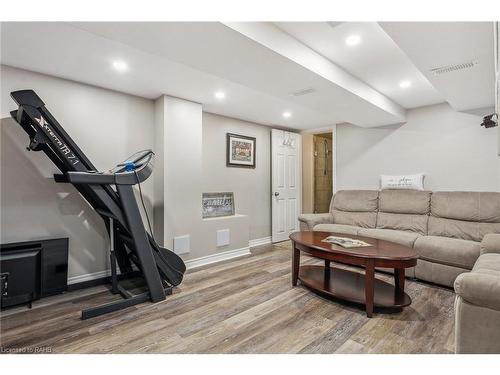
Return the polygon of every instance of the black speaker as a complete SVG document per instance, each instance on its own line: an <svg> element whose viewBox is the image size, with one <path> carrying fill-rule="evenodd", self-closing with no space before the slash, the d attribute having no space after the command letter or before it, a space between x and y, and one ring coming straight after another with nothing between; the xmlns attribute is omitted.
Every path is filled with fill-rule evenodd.
<svg viewBox="0 0 500 375"><path fill-rule="evenodd" d="M486 127L484 128L489 128L498 126L498 117L496 113L486 116L483 117L483 122L479 125Z"/></svg>

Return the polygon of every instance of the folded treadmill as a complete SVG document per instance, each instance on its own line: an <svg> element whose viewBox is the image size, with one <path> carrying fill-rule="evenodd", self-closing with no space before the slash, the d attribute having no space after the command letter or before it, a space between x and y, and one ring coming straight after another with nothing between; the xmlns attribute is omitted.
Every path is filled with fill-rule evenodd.
<svg viewBox="0 0 500 375"><path fill-rule="evenodd" d="M112 293L121 294L123 299L82 311L82 319L94 317L148 301L157 302L164 300L168 294L172 294L172 288L181 284L186 267L181 258L171 251L159 246L145 228L133 190L134 184L138 186L152 174L153 168L154 153L150 150L139 151L106 172L97 171L90 161L48 110L43 102L33 90L12 91L11 96L19 107L10 114L29 136L30 142L27 148L30 151L43 151L62 172L54 176L56 182L71 183L102 218L105 222L110 238L110 250ZM120 272L120 281L118 283L117 264ZM134 294L133 289L142 291ZM137 283L137 274L141 282ZM127 283L133 287L126 288Z"/></svg>

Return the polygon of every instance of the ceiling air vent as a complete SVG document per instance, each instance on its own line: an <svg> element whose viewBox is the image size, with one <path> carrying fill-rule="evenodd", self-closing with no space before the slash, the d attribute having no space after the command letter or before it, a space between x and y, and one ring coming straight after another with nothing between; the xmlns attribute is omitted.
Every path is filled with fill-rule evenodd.
<svg viewBox="0 0 500 375"><path fill-rule="evenodd" d="M314 92L315 90L312 88L304 88L306 89L302 89L292 92L291 95L293 96L297 96L295 97L306 95Z"/></svg>
<svg viewBox="0 0 500 375"><path fill-rule="evenodd" d="M334 28L344 23L345 22L338 22L329 21L325 22L331 27Z"/></svg>
<svg viewBox="0 0 500 375"><path fill-rule="evenodd" d="M452 65L443 66L431 69L430 70L431 73L435 75L439 75L456 71L473 68L474 66L478 64L478 62L474 60L458 64Z"/></svg>

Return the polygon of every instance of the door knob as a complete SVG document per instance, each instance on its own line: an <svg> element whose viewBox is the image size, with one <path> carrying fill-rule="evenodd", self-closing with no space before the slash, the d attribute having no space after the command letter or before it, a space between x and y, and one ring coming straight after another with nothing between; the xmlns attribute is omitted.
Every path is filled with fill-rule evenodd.
<svg viewBox="0 0 500 375"><path fill-rule="evenodd" d="M276 197L280 196L279 195L279 192L275 192L274 195Z"/></svg>

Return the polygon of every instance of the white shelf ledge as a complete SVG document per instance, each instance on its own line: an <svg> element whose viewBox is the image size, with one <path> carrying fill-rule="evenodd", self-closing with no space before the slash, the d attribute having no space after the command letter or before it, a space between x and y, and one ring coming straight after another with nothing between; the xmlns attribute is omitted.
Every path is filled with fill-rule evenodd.
<svg viewBox="0 0 500 375"><path fill-rule="evenodd" d="M202 218L202 220L207 221L224 220L228 220L236 218L243 218L249 216L247 215L240 214L236 214L234 215L226 216L214 217L206 218Z"/></svg>

